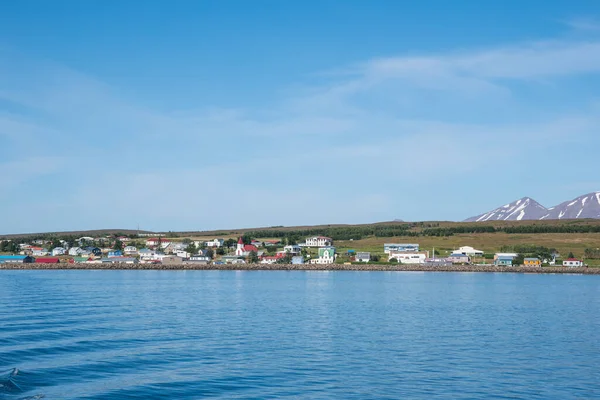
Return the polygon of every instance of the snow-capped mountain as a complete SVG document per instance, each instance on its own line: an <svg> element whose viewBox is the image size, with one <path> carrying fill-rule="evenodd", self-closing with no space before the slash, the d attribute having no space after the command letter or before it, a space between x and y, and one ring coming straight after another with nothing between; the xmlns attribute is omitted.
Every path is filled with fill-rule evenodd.
<svg viewBox="0 0 600 400"><path fill-rule="evenodd" d="M600 192L594 192L579 197L571 201L567 201L556 206L548 209L548 213L539 219L572 219L593 218L595 219L600 218Z"/></svg>
<svg viewBox="0 0 600 400"><path fill-rule="evenodd" d="M479 222L503 220L536 220L540 219L549 213L548 209L529 197L526 197L505 205L489 212L465 220L465 222Z"/></svg>
<svg viewBox="0 0 600 400"><path fill-rule="evenodd" d="M469 218L464 222L479 222L505 220L505 221L528 220L546 220L569 219L583 219L587 218L600 219L600 192L594 192L576 198L547 209L539 203L528 197L523 198L512 203L507 204L492 211L473 217Z"/></svg>

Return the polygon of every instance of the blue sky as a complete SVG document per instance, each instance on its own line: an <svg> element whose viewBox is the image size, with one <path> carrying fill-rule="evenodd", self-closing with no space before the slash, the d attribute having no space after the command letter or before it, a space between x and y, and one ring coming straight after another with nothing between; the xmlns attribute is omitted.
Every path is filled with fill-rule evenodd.
<svg viewBox="0 0 600 400"><path fill-rule="evenodd" d="M2 177L0 233L136 227L151 230L195 230L326 223L364 223L391 220L461 220L527 195L548 206L600 188L598 149L600 145L600 3L596 1L419 1L167 1L36 1L0 2L0 173Z"/></svg>

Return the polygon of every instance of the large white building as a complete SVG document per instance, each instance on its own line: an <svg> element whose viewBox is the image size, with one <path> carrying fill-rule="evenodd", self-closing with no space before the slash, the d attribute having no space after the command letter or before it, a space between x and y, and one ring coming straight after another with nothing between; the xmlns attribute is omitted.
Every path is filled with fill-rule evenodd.
<svg viewBox="0 0 600 400"><path fill-rule="evenodd" d="M584 266L584 264L581 260L573 258L570 258L563 261L563 266L566 267L580 267Z"/></svg>
<svg viewBox="0 0 600 400"><path fill-rule="evenodd" d="M479 257L483 256L484 252L480 250L474 249L473 247L467 246L463 246L458 249L459 250L455 250L451 253L454 254L461 254L473 257L473 256L478 257Z"/></svg>
<svg viewBox="0 0 600 400"><path fill-rule="evenodd" d="M321 236L314 236L316 237L311 237L306 239L306 243L305 246L310 247L321 247L332 246L333 242L332 238Z"/></svg>
<svg viewBox="0 0 600 400"><path fill-rule="evenodd" d="M389 254L389 262L393 259L397 260L400 264L423 264L429 256L428 252L404 251L391 251Z"/></svg>

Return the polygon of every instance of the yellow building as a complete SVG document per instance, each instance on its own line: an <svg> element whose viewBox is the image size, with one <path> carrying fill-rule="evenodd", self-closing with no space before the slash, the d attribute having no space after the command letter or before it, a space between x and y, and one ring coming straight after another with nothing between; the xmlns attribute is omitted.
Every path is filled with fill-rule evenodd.
<svg viewBox="0 0 600 400"><path fill-rule="evenodd" d="M524 266L530 266L537 267L541 266L542 263L540 259L536 258L525 258L524 261Z"/></svg>

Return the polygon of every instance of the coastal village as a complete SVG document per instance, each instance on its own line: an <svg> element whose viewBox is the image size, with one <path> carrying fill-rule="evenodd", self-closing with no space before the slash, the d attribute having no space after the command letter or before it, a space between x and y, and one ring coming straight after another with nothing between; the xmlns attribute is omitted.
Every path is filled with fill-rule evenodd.
<svg viewBox="0 0 600 400"><path fill-rule="evenodd" d="M543 266L584 267L584 261L571 255L564 259L555 251L548 258L533 257L524 257L517 253L494 253L493 258L487 257L483 250L464 245L446 255L442 255L434 249L424 250L416 243L385 243L379 252L358 251L346 248L343 252L338 252L332 238L324 236L312 236L299 243L285 243L280 239L257 240L242 236L237 238L216 238L208 240L171 239L156 234L151 237L129 237L125 236L83 237L73 240L47 240L39 239L24 243L17 243L10 240L0 241L0 263L77 263L96 264L101 263L124 264L216 264L330 264L377 263L419 265L431 267L445 267L455 265L482 265L539 267Z"/></svg>

